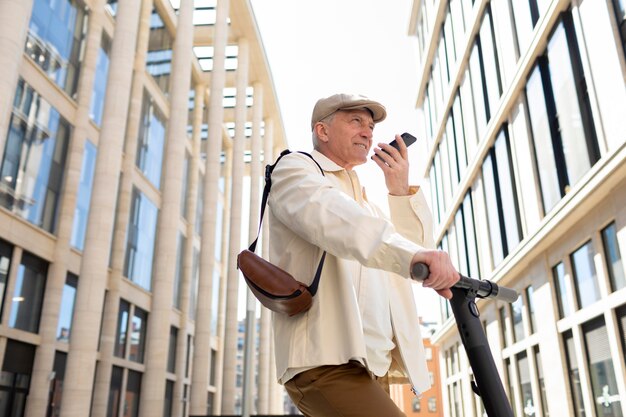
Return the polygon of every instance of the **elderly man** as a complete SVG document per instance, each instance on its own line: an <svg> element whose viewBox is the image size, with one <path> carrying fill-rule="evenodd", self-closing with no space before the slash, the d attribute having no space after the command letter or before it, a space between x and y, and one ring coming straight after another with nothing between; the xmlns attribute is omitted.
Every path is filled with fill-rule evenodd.
<svg viewBox="0 0 626 417"><path fill-rule="evenodd" d="M398 134L399 150L385 143L378 143L372 158L382 171L388 191L390 218L368 201L353 168L368 161L375 125L386 118L386 108L363 95L337 94L319 100L314 107L311 121L314 161L300 153L292 153L282 158L272 173L272 190L268 202L270 210L270 261L305 283L311 282L323 251L327 252L317 293L312 306L307 312L293 317L275 314L273 318L276 356L277 374L295 404L306 416L323 417L343 416L368 417L404 416L389 397L389 383L410 383L417 395L430 387L410 278L410 267L417 262L429 264L430 275L423 285L433 289L446 298L452 297L449 288L460 279L447 254L433 249L431 216L422 191L408 183L409 162L407 148Z"/></svg>

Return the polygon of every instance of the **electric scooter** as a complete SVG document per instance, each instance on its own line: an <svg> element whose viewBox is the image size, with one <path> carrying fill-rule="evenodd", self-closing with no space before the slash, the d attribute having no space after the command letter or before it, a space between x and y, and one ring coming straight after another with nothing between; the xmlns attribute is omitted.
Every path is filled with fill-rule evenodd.
<svg viewBox="0 0 626 417"><path fill-rule="evenodd" d="M460 279L451 289L453 296L450 302L460 335L474 375L475 381L472 385L473 390L481 399L488 417L513 417L514 415L500 378L485 334L479 318L480 314L475 301L476 297L500 300L511 303L518 299L519 294L514 290L506 287L501 287L490 281L473 279L461 275ZM428 265L421 263L415 263L411 271L413 279L420 282L428 278L429 274Z"/></svg>

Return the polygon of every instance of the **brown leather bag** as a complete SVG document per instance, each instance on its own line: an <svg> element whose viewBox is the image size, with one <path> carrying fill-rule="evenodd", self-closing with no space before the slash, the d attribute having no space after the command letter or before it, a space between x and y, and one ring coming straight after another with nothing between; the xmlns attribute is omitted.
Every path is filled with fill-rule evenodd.
<svg viewBox="0 0 626 417"><path fill-rule="evenodd" d="M237 258L237 267L242 273L248 286L257 299L267 308L275 312L292 316L305 312L311 307L314 295L316 294L326 253L322 254L313 283L308 286L297 280L289 273L267 261L255 253L258 236L248 249L241 251ZM291 152L285 149L280 155L274 164L266 166L265 177L265 186L262 200L259 227L260 231L268 196L271 186L271 173L280 159ZM310 157L318 166L324 176L323 170L310 154L299 152Z"/></svg>

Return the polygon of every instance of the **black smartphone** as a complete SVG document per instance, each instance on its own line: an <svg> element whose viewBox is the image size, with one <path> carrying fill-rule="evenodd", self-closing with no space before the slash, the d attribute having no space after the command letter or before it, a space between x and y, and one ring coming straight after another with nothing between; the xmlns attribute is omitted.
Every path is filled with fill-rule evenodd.
<svg viewBox="0 0 626 417"><path fill-rule="evenodd" d="M406 146L407 147L408 147L414 143L415 143L417 139L412 135L406 132L401 135L401 136ZM399 146L396 140L395 139L389 144L398 150L399 150Z"/></svg>

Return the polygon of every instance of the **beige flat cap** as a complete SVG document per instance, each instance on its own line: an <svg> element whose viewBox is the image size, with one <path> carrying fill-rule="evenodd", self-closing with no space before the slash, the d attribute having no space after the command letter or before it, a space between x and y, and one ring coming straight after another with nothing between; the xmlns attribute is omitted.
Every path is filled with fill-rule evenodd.
<svg viewBox="0 0 626 417"><path fill-rule="evenodd" d="M383 121L386 117L386 110L383 105L362 95L342 94L337 94L324 98L318 100L314 107L311 120L311 130L315 124L339 110L343 110L368 109L372 114L373 119L375 123Z"/></svg>

